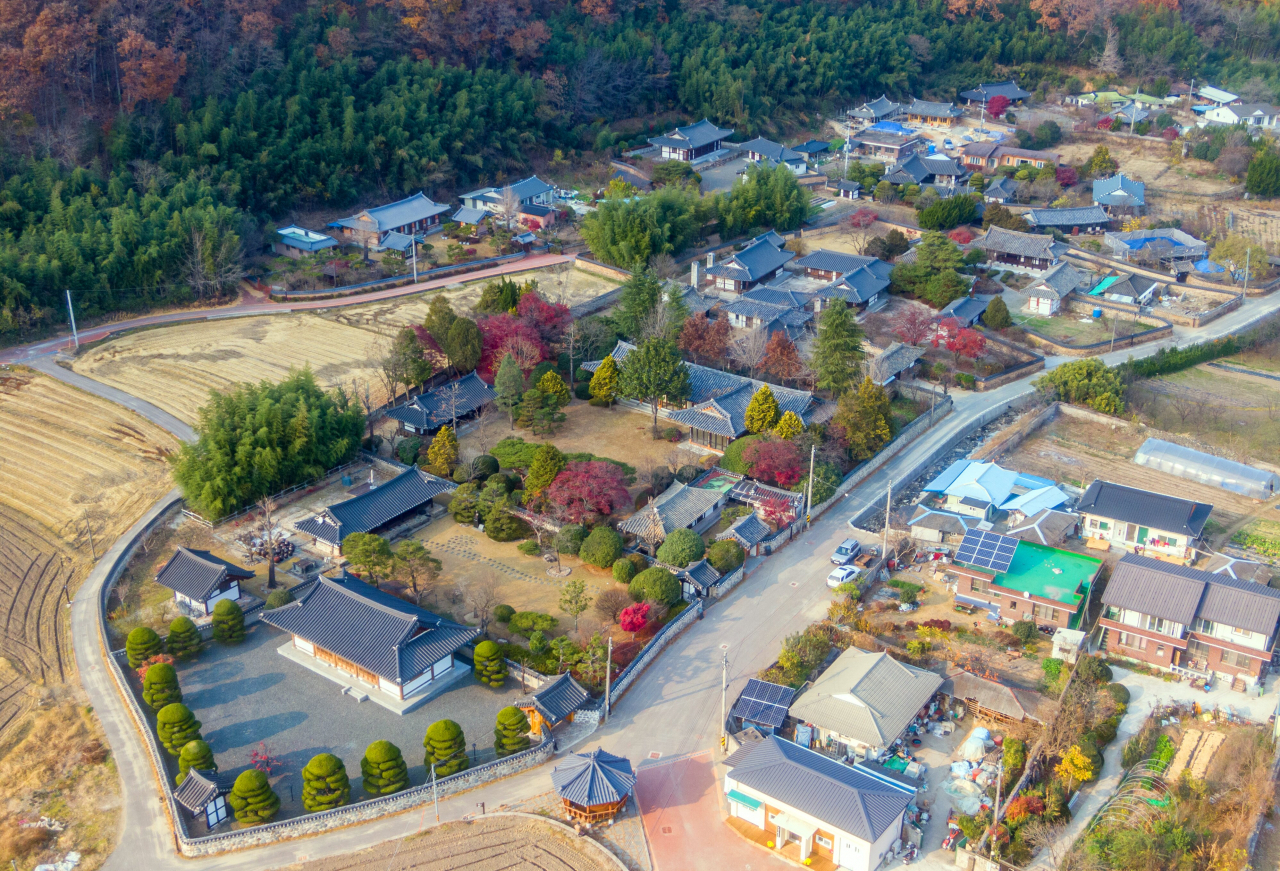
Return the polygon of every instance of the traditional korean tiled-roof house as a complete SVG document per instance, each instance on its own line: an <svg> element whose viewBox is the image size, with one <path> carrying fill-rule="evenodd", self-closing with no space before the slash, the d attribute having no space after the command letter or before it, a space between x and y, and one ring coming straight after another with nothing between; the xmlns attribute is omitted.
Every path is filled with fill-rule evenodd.
<svg viewBox="0 0 1280 871"><path fill-rule="evenodd" d="M1239 689L1261 684L1267 674L1280 625L1280 590L1220 573L1213 573L1132 554L1127 554L1116 564L1102 598L1105 609L1098 622L1103 631L1101 643L1107 653L1187 676L1224 679Z"/></svg>
<svg viewBox="0 0 1280 871"><path fill-rule="evenodd" d="M402 431L409 434L420 435L431 432L446 424L456 427L456 421L465 419L478 411L496 398L496 392L473 371L463 377L430 390L387 412L388 417L400 423Z"/></svg>
<svg viewBox="0 0 1280 871"><path fill-rule="evenodd" d="M677 127L665 135L648 139L649 143L659 149L659 160L678 160L688 162L721 150L724 140L733 134L733 130L720 128L705 118L695 124L684 127Z"/></svg>
<svg viewBox="0 0 1280 871"><path fill-rule="evenodd" d="M775 277L780 269L796 255L784 249L782 239L775 234L766 234L755 239L744 248L717 264L713 262L714 255L708 255L709 264L706 273L713 279L715 287L723 293L740 294Z"/></svg>
<svg viewBox="0 0 1280 871"><path fill-rule="evenodd" d="M1030 209L1022 217L1035 229L1055 229L1067 235L1092 234L1103 232L1110 224L1110 217L1099 205L1085 207Z"/></svg>
<svg viewBox="0 0 1280 871"><path fill-rule="evenodd" d="M552 785L567 814L573 819L590 824L611 820L624 808L637 780L630 762L625 758L614 756L600 749L584 754L573 754L562 761L551 771Z"/></svg>
<svg viewBox="0 0 1280 871"><path fill-rule="evenodd" d="M343 238L373 250L379 250L387 233L394 232L410 236L421 236L432 233L440 228L440 216L449 210L449 206L436 203L420 192L408 198L389 204L364 210L350 217L341 219L328 225L339 230Z"/></svg>
<svg viewBox="0 0 1280 871"><path fill-rule="evenodd" d="M271 244L274 253L294 259L298 259L338 245L338 241L331 236L319 233L294 225L276 230L279 240Z"/></svg>
<svg viewBox="0 0 1280 871"><path fill-rule="evenodd" d="M902 105L892 101L882 94L879 98L865 103L860 107L847 111L850 116L870 123L874 123L895 118L901 113Z"/></svg>
<svg viewBox="0 0 1280 871"><path fill-rule="evenodd" d="M963 115L963 111L950 102L946 103L914 99L912 103L903 110L908 122L930 126L950 127Z"/></svg>
<svg viewBox="0 0 1280 871"><path fill-rule="evenodd" d="M741 546L746 554L752 556L760 555L760 547L762 542L773 535L771 528L754 512L743 516L734 521L727 530L717 534L716 540L734 540Z"/></svg>
<svg viewBox="0 0 1280 871"><path fill-rule="evenodd" d="M677 569L673 572L681 585L682 593L685 599L692 602L699 598L705 598L710 595L724 577L704 558L686 567Z"/></svg>
<svg viewBox="0 0 1280 871"><path fill-rule="evenodd" d="M763 329L769 337L776 332L784 332L794 343L812 328L814 317L812 310L748 299L744 297L721 306L720 310L729 320L731 326L746 330Z"/></svg>
<svg viewBox="0 0 1280 871"><path fill-rule="evenodd" d="M1004 204L1017 199L1017 182L1007 177L1000 177L987 184L983 190L983 202Z"/></svg>
<svg viewBox="0 0 1280 871"><path fill-rule="evenodd" d="M927 144L923 137L904 128L902 132L887 130L878 130L873 128L859 132L851 137L851 144L863 155L886 161L898 161L910 154L927 150Z"/></svg>
<svg viewBox="0 0 1280 871"><path fill-rule="evenodd" d="M861 198L862 192L861 182L846 180L835 181L834 188L828 187L835 191L835 196L839 199L844 199L855 200Z"/></svg>
<svg viewBox="0 0 1280 871"><path fill-rule="evenodd" d="M794 173L798 175L804 174L807 170L807 160L806 155L781 144L762 138L758 137L738 146L739 152L745 152L748 160L754 163L763 163L770 166L785 165Z"/></svg>
<svg viewBox="0 0 1280 871"><path fill-rule="evenodd" d="M1145 209L1145 185L1120 173L1105 179L1098 179L1093 182L1093 203L1104 208L1109 215L1141 215Z"/></svg>
<svg viewBox="0 0 1280 871"><path fill-rule="evenodd" d="M986 310L989 300L970 297L960 297L947 304L936 316L936 320L940 325L939 332L946 334L947 321L952 320L958 321L961 327L970 327L977 323Z"/></svg>
<svg viewBox="0 0 1280 871"><path fill-rule="evenodd" d="M298 533L312 537L314 546L335 554L340 552L342 541L353 532L373 532L387 527L415 513L429 512L433 500L456 489L457 485L416 468L410 467L389 481L345 501L329 506L322 511L295 524Z"/></svg>
<svg viewBox="0 0 1280 871"><path fill-rule="evenodd" d="M206 551L179 547L156 575L156 582L174 592L174 599L180 610L201 617L210 615L218 601L225 599L235 601L240 598L240 581L254 578L254 572L219 558Z"/></svg>
<svg viewBox="0 0 1280 871"><path fill-rule="evenodd" d="M896 185L913 185L933 184L946 188L954 188L962 183L970 173L955 160L944 155L929 155L911 154L890 168L882 179Z"/></svg>
<svg viewBox="0 0 1280 871"><path fill-rule="evenodd" d="M656 552L657 546L674 530L683 528L701 532L713 525L718 520L721 511L728 498L728 494L718 490L699 488L676 481L665 491L654 498L645 506L618 525L619 531L632 535Z"/></svg>
<svg viewBox="0 0 1280 871"><path fill-rule="evenodd" d="M1061 255L1068 250L1068 246L1057 242L1050 236L1017 232L992 225L983 236L973 241L970 245L986 252L988 261L1027 270L1044 271L1058 264Z"/></svg>
<svg viewBox="0 0 1280 871"><path fill-rule="evenodd" d="M1018 104L1030 97L1031 93L1020 87L1012 80L1004 82L980 84L977 88L962 92L958 95L971 105L978 104L985 106L993 97L1002 96L1009 100L1011 104Z"/></svg>
<svg viewBox="0 0 1280 871"><path fill-rule="evenodd" d="M879 385L886 386L910 371L924 354L924 349L898 342L894 342L869 362L870 376Z"/></svg>
<svg viewBox="0 0 1280 871"><path fill-rule="evenodd" d="M334 681L361 686L400 703L420 696L422 701L445 681L466 669L455 661L455 653L478 636L480 630L452 623L347 574L340 578L321 577L294 602L262 613L262 621L293 636L280 652ZM409 708L392 706L400 714ZM322 664L318 667L309 664L309 659Z"/></svg>
<svg viewBox="0 0 1280 871"><path fill-rule="evenodd" d="M451 216L451 220L456 223L466 227L479 228L483 221L490 217L490 213L485 209L481 208L470 208L465 206L460 208Z"/></svg>
<svg viewBox="0 0 1280 871"><path fill-rule="evenodd" d="M810 138L807 142L792 146L792 150L803 154L811 161L821 155L830 152L830 143L825 141Z"/></svg>
<svg viewBox="0 0 1280 871"><path fill-rule="evenodd" d="M1082 517L1082 534L1092 540L1122 547L1127 550L1186 563L1194 560L1213 506L1163 494L1094 479L1076 506Z"/></svg>
<svg viewBox="0 0 1280 871"><path fill-rule="evenodd" d="M551 680L527 696L517 701L515 705L525 713L531 727L531 733L541 735L545 726L549 730L563 722L572 722L576 713L590 702L590 694L567 672Z"/></svg>
<svg viewBox="0 0 1280 871"><path fill-rule="evenodd" d="M807 277L831 281L829 285L816 289L813 311L820 311L836 300L841 300L850 306L862 309L874 309L887 295L893 266L876 258L819 249L796 261L795 265L803 268Z"/></svg>
<svg viewBox="0 0 1280 871"><path fill-rule="evenodd" d="M537 206L548 207L553 204L554 186L542 180L535 175L512 183L502 187L485 187L461 195L464 207L472 209L483 210L490 214L497 214L502 210L504 197L509 189L519 207Z"/></svg>
<svg viewBox="0 0 1280 871"><path fill-rule="evenodd" d="M1113 129L1119 130L1125 125L1135 125L1142 122L1151 116L1151 112L1134 101L1114 110L1106 116L1114 120Z"/></svg>
<svg viewBox="0 0 1280 871"><path fill-rule="evenodd" d="M805 865L822 862L822 867L866 871L880 867L892 854L893 845L902 838L904 813L915 797L915 788L862 764L850 766L771 734L762 741L746 743L725 759L724 789L729 809L729 824L752 840L766 840L792 862Z"/></svg>
<svg viewBox="0 0 1280 871"><path fill-rule="evenodd" d="M1086 274L1065 260L1048 271L1036 282L1027 288L1028 297L1027 312L1044 316L1054 316L1061 308L1064 300L1073 292L1087 288L1090 280Z"/></svg>

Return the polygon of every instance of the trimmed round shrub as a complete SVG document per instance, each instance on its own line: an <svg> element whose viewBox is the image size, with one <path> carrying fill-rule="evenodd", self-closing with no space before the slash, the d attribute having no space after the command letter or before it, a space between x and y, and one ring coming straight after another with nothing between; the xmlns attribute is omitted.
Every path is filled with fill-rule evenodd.
<svg viewBox="0 0 1280 871"><path fill-rule="evenodd" d="M481 454L474 459L471 464L472 476L478 479L486 479L492 475L500 472L500 465L498 460L493 456L486 454Z"/></svg>
<svg viewBox="0 0 1280 871"><path fill-rule="evenodd" d="M268 822L277 815L280 805L280 799L270 786L266 774L255 769L249 769L238 776L227 799L233 810L236 820L243 825L251 826Z"/></svg>
<svg viewBox="0 0 1280 871"><path fill-rule="evenodd" d="M585 562L599 568L609 568L619 559L623 551L623 539L617 531L607 526L599 526L593 529L582 543L578 553L579 557Z"/></svg>
<svg viewBox="0 0 1280 871"><path fill-rule="evenodd" d="M183 701L176 671L173 666L167 663L156 663L148 668L143 683L142 695L144 700L153 711L158 711L168 705Z"/></svg>
<svg viewBox="0 0 1280 871"><path fill-rule="evenodd" d="M539 544L536 540L531 539L517 544L517 550L521 553L528 556L538 556L541 552L541 548Z"/></svg>
<svg viewBox="0 0 1280 871"><path fill-rule="evenodd" d="M362 781L365 791L372 795L386 795L401 791L409 786L409 777L406 763L399 748L388 740L378 740L369 745L361 762Z"/></svg>
<svg viewBox="0 0 1280 871"><path fill-rule="evenodd" d="M617 581L623 583L629 583L634 577L636 573L636 569L634 565L631 561L624 559L619 559L614 562L612 569L613 578Z"/></svg>
<svg viewBox="0 0 1280 871"><path fill-rule="evenodd" d="M1130 692L1124 685L1117 683L1108 683L1105 688L1118 705L1128 705L1130 698Z"/></svg>
<svg viewBox="0 0 1280 871"><path fill-rule="evenodd" d="M500 604L493 608L492 614L495 621L505 624L509 622L516 612L513 607L505 604Z"/></svg>
<svg viewBox="0 0 1280 871"><path fill-rule="evenodd" d="M556 628L558 621L554 616L540 612L532 611L521 611L513 615L508 625L511 632L528 638L534 630L546 631Z"/></svg>
<svg viewBox="0 0 1280 871"><path fill-rule="evenodd" d="M316 812L328 810L345 805L349 802L351 789L349 778L340 759L331 753L323 752L313 757L302 770L303 783L302 794L302 801L304 808L311 812Z"/></svg>
<svg viewBox="0 0 1280 871"><path fill-rule="evenodd" d="M224 599L216 603L212 617L212 633L215 640L225 644L239 644L244 640L245 634L244 612L235 601Z"/></svg>
<svg viewBox="0 0 1280 871"><path fill-rule="evenodd" d="M513 755L529 748L531 744L529 734L530 724L524 712L513 706L501 708L496 719L494 748L499 758Z"/></svg>
<svg viewBox="0 0 1280 871"><path fill-rule="evenodd" d="M666 604L673 604L681 598L680 583L669 570L658 567L653 567L637 574L628 586L628 592L635 601L654 601Z"/></svg>
<svg viewBox="0 0 1280 871"><path fill-rule="evenodd" d="M624 558L632 562L635 567L637 573L643 571L649 567L649 561L646 556L638 552L627 554Z"/></svg>
<svg viewBox="0 0 1280 871"><path fill-rule="evenodd" d="M291 603L295 600L292 593L289 589L275 589L268 596L265 603L265 610L272 610Z"/></svg>
<svg viewBox="0 0 1280 871"><path fill-rule="evenodd" d="M745 552L736 540L726 539L712 544L707 550L707 561L722 575L726 574L735 570L742 565L745 559Z"/></svg>
<svg viewBox="0 0 1280 871"><path fill-rule="evenodd" d="M762 435L748 435L735 440L728 445L718 465L725 470L739 474L748 474L750 470L748 465L743 458L743 454L747 447L766 438Z"/></svg>
<svg viewBox="0 0 1280 871"><path fill-rule="evenodd" d="M126 653L130 667L136 669L151 657L162 652L163 646L160 638L155 631L148 627L139 627L132 630L126 638Z"/></svg>
<svg viewBox="0 0 1280 871"><path fill-rule="evenodd" d="M1107 663L1100 658L1092 656L1086 656L1081 658L1076 668L1076 674L1078 678L1100 684L1110 683L1113 679L1113 673Z"/></svg>
<svg viewBox="0 0 1280 871"><path fill-rule="evenodd" d="M170 623L166 644L167 652L179 661L188 661L193 659L198 655L203 642L198 629L192 620L185 616L179 616Z"/></svg>
<svg viewBox="0 0 1280 871"><path fill-rule="evenodd" d="M470 760L466 753L466 741L462 729L458 723L445 719L433 723L428 729L424 738L424 746L426 750L425 763L430 778L431 764L435 763L435 774L437 778L445 777L467 769L470 765Z"/></svg>
<svg viewBox="0 0 1280 871"><path fill-rule="evenodd" d="M200 733L201 722L196 720L191 710L181 703L172 703L157 711L157 734L162 744L172 756L179 756L182 748L190 742L203 739Z"/></svg>
<svg viewBox="0 0 1280 871"><path fill-rule="evenodd" d="M1097 745L1105 745L1111 742L1116 737L1118 722L1113 718L1108 718L1097 723L1089 733Z"/></svg>
<svg viewBox="0 0 1280 871"><path fill-rule="evenodd" d="M683 568L701 559L705 553L705 544L701 536L690 529L681 528L673 531L668 535L659 548L656 555L659 562Z"/></svg>
<svg viewBox="0 0 1280 871"><path fill-rule="evenodd" d="M1038 631L1035 622L1031 620L1020 620L1013 623L1010 629L1011 633L1025 644L1032 642L1038 637Z"/></svg>
<svg viewBox="0 0 1280 871"><path fill-rule="evenodd" d="M585 401L589 401L591 398L589 381L579 381L575 383L574 394L577 399Z"/></svg>
<svg viewBox="0 0 1280 871"><path fill-rule="evenodd" d="M580 549L588 536L588 530L583 526L576 524L568 524L556 534L554 542L557 552L561 554L579 555Z"/></svg>
<svg viewBox="0 0 1280 871"><path fill-rule="evenodd" d="M677 471L675 476L677 481L687 484L696 479L703 471L699 466L691 464L687 464L680 467Z"/></svg>
<svg viewBox="0 0 1280 871"><path fill-rule="evenodd" d="M485 640L476 645L474 656L474 671L478 680L494 688L501 688L504 684L508 671L507 665L497 645L492 640Z"/></svg>
<svg viewBox="0 0 1280 871"><path fill-rule="evenodd" d="M184 745L179 754L179 771L175 779L175 785L180 785L186 778L190 770L209 771L217 771L217 766L213 752L209 744L202 740L193 740Z"/></svg>

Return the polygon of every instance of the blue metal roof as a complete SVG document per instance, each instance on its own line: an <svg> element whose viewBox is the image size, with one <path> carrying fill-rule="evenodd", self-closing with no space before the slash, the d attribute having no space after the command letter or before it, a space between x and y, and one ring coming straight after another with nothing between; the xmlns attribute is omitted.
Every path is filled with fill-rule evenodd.
<svg viewBox="0 0 1280 871"><path fill-rule="evenodd" d="M296 602L262 613L262 621L308 641L388 680L403 684L419 676L432 665L453 653L479 635L479 629L457 625L376 588L350 575L338 579L323 577Z"/></svg>
<svg viewBox="0 0 1280 871"><path fill-rule="evenodd" d="M1128 178L1121 173L1106 179L1098 179L1093 182L1093 199L1096 204L1118 206L1141 206L1145 204L1145 185L1141 182Z"/></svg>
<svg viewBox="0 0 1280 871"><path fill-rule="evenodd" d="M340 219L329 226L335 225L360 229L365 229L360 217L366 216L374 222L378 232L386 232L448 211L448 206L435 203L420 192L408 198L382 206L367 209L349 218Z"/></svg>
<svg viewBox="0 0 1280 871"><path fill-rule="evenodd" d="M625 758L614 756L600 749L584 754L574 754L555 767L551 774L553 785L558 796L579 806L591 806L615 803L627 797L635 786L636 778L630 762Z"/></svg>
<svg viewBox="0 0 1280 871"><path fill-rule="evenodd" d="M456 489L457 485L416 468L409 468L391 480L358 496L327 507L322 513L297 523L296 528L304 534L312 535L331 544L338 544L349 535L356 532L368 532L400 516L425 504L438 495Z"/></svg>

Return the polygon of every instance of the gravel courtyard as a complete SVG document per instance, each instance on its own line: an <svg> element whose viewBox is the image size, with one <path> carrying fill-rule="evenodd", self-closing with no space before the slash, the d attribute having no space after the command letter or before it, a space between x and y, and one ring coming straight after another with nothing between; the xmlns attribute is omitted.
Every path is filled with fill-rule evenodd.
<svg viewBox="0 0 1280 871"><path fill-rule="evenodd" d="M352 801L366 797L359 787L361 757L369 743L385 738L402 749L414 785L427 781L422 740L430 724L441 719L453 719L461 725L469 745L478 744L479 762L493 758L493 729L498 710L521 696L520 683L511 681L500 691L481 685L469 673L426 704L401 717L371 701L360 702L340 693L340 686L289 661L275 651L290 636L261 623L249 627L246 642L234 648L210 643L196 662L178 665L184 700L202 723L202 735L214 750L220 771L234 773L249 767L252 753L261 745L283 765L272 774L272 782L282 801L281 818L301 814L301 770L313 755L327 750L342 758L353 785Z"/></svg>

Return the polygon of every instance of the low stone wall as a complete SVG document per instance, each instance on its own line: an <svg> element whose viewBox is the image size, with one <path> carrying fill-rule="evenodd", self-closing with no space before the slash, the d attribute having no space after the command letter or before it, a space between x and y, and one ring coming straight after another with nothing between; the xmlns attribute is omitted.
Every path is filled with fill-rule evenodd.
<svg viewBox="0 0 1280 871"><path fill-rule="evenodd" d="M1206 290L1198 287L1190 287L1193 291L1210 295L1224 302L1207 311L1190 314L1163 309L1158 314L1152 310L1147 316L1182 326L1197 327L1208 323L1228 312L1239 308L1243 303L1243 296L1237 292L1226 293ZM1096 306L1112 311L1132 315L1137 313L1141 316L1139 306L1118 301L1090 296L1076 292L1068 297L1068 303L1075 311L1088 311Z"/></svg>
<svg viewBox="0 0 1280 871"><path fill-rule="evenodd" d="M1187 287L1213 294L1220 294L1224 296L1234 296L1240 292L1226 282L1212 282L1190 274L1184 282L1177 282L1173 275L1139 265L1134 263L1087 250L1073 248L1066 252L1066 257L1084 261L1086 266L1095 268L1099 266L1123 272L1131 273L1165 283L1181 284ZM1270 289L1268 284L1249 289L1249 295L1263 295Z"/></svg>
<svg viewBox="0 0 1280 871"><path fill-rule="evenodd" d="M1021 356L1030 358L994 374L975 377L975 389L979 392L991 390L1024 377L1045 367L1044 358L1008 340L996 335L991 331L984 328L982 331L987 341L998 345Z"/></svg>
<svg viewBox="0 0 1280 871"><path fill-rule="evenodd" d="M615 280L624 281L631 277L632 273L625 269L605 264L590 258L579 255L574 260L574 267L581 270Z"/></svg>
<svg viewBox="0 0 1280 871"><path fill-rule="evenodd" d="M971 454L972 459L984 462L996 462L1017 448L1042 427L1056 418L1059 412L1060 402L1053 402L1029 418L1025 418L996 437L982 445Z"/></svg>
<svg viewBox="0 0 1280 871"><path fill-rule="evenodd" d="M638 657L619 673L611 686L608 703L611 708L646 667L657 657L659 653L679 635L682 630L701 617L704 609L703 602L700 600L690 605L678 618L665 626L651 640Z"/></svg>
<svg viewBox="0 0 1280 871"><path fill-rule="evenodd" d="M531 690L536 690L553 678L532 669L527 668L512 660L506 659L509 677L521 680L523 686Z"/></svg>
<svg viewBox="0 0 1280 871"><path fill-rule="evenodd" d="M1065 344L1031 329L1023 328L1028 339L1040 347L1059 355L1084 357L1132 347L1149 342L1171 338L1173 334L1173 324L1164 317L1150 314L1138 315L1134 307L1129 307L1129 313L1152 320L1162 322L1162 325L1127 336L1118 336L1113 340L1105 340L1082 345ZM1072 314L1081 313L1082 308L1087 312L1093 304L1082 300L1069 302L1068 309ZM1115 308L1114 305L1099 305L1114 312L1118 316L1124 310Z"/></svg>
<svg viewBox="0 0 1280 871"><path fill-rule="evenodd" d="M744 564L737 569L726 576L712 589L711 596L716 599L723 598L745 578L745 560Z"/></svg>

